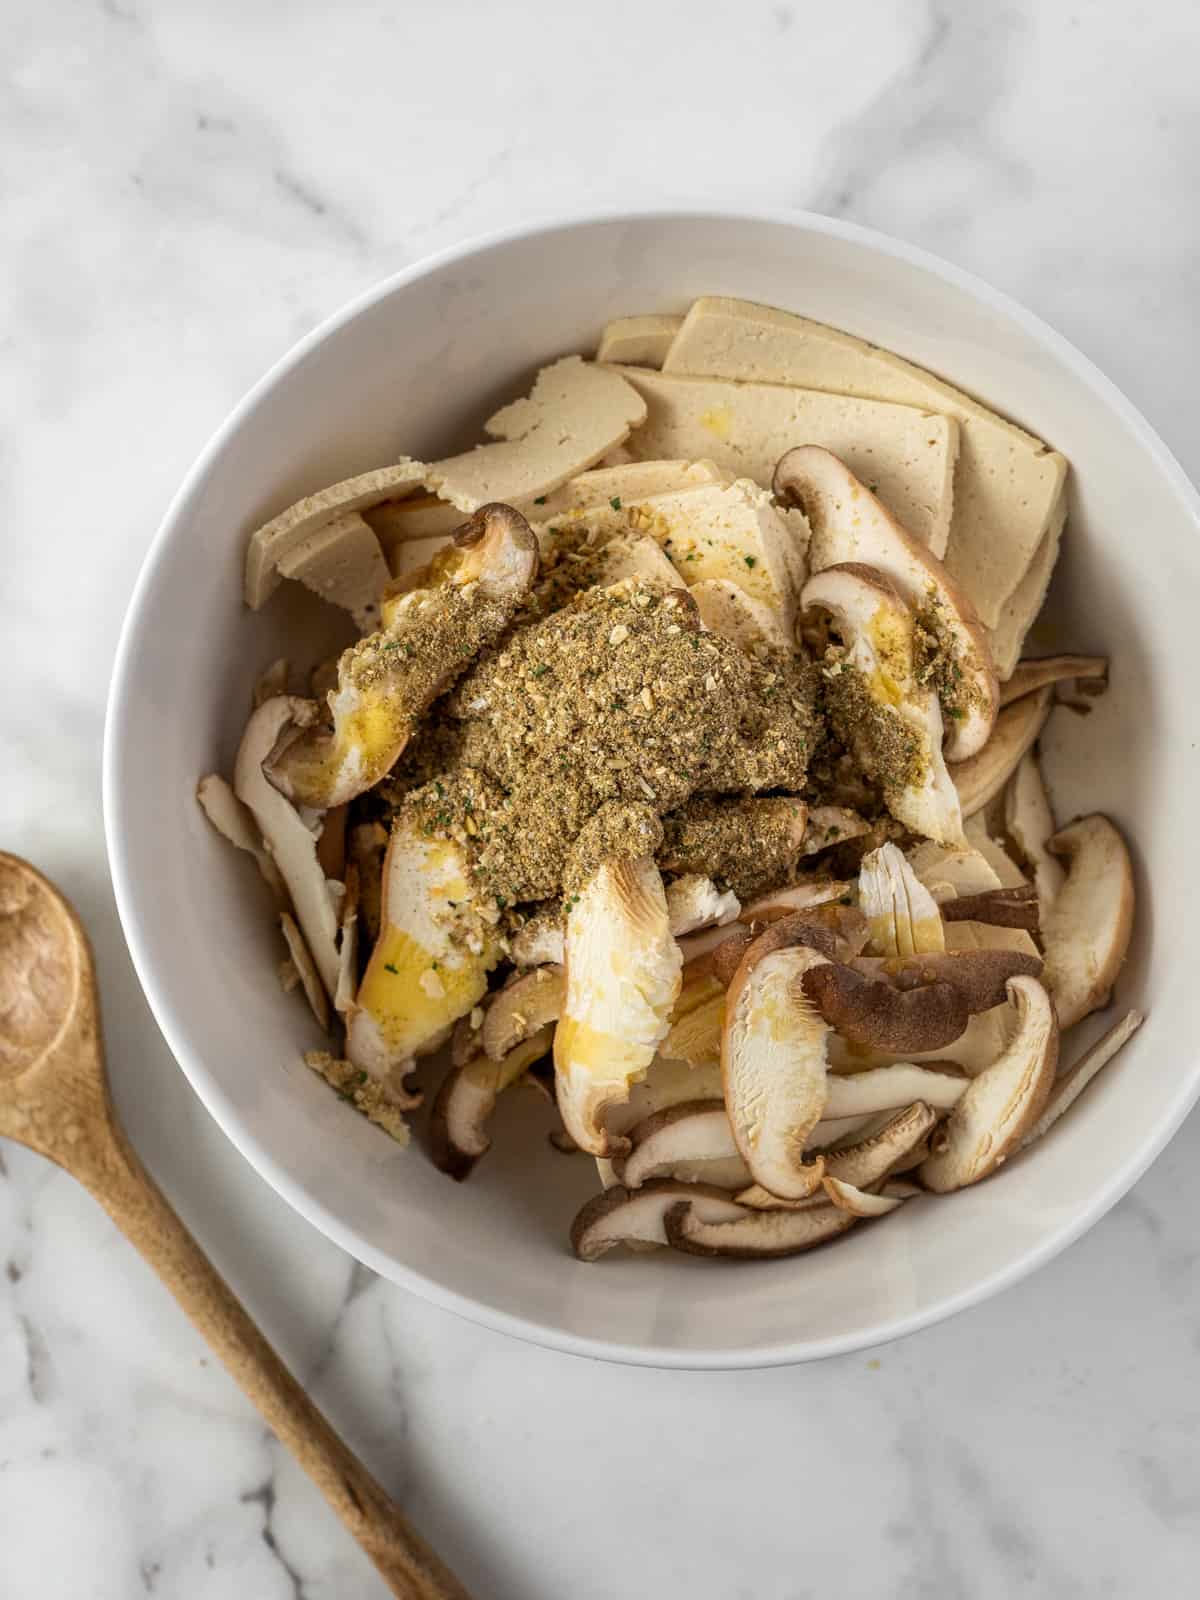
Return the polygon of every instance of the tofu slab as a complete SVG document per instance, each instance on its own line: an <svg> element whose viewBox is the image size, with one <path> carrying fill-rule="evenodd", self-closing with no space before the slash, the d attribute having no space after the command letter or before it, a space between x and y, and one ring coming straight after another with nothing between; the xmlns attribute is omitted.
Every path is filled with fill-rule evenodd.
<svg viewBox="0 0 1200 1600"><path fill-rule="evenodd" d="M703 297L693 304L663 363L663 372L778 383L918 407L955 419L961 431L949 542L945 549L946 566L967 592L982 620L991 628L999 625L1004 604L1028 571L1056 513L1067 468L1064 458L1040 441L946 382L890 353L833 328L781 310L723 297Z"/></svg>
<svg viewBox="0 0 1200 1600"><path fill-rule="evenodd" d="M349 511L327 523L291 549L276 565L281 577L300 580L318 596L350 612L361 631L367 632L379 625L379 602L391 576L377 537L360 513Z"/></svg>
<svg viewBox="0 0 1200 1600"><path fill-rule="evenodd" d="M614 498L630 505L649 496L730 480L711 461L647 460L596 468L580 474L527 510L526 514L541 521L579 509L610 503Z"/></svg>
<svg viewBox="0 0 1200 1600"><path fill-rule="evenodd" d="M256 610L268 600L280 582L279 563L310 537L341 516L366 509L419 488L429 468L420 462L407 458L393 466L377 469L331 485L298 501L256 530L248 541L243 591L247 605Z"/></svg>
<svg viewBox="0 0 1200 1600"><path fill-rule="evenodd" d="M659 369L684 319L680 315L650 314L614 319L605 326L595 358L597 362L638 365Z"/></svg>
<svg viewBox="0 0 1200 1600"><path fill-rule="evenodd" d="M645 401L615 368L588 363L578 356L568 356L539 371L532 393L505 406L488 421L484 429L493 441L430 466L425 484L441 498L468 512L491 500L518 504L545 495L597 463L646 419Z"/></svg>
<svg viewBox="0 0 1200 1600"><path fill-rule="evenodd" d="M677 575L689 586L709 579L733 581L749 596L766 606L789 638L794 624L798 597L805 578L804 545L791 521L775 506L769 492L746 478L727 485L709 484L653 496L615 509L609 502L574 515L572 525L594 530L598 538L606 541L629 535L648 535L660 547ZM545 537L549 524L539 524L539 538Z"/></svg>
<svg viewBox="0 0 1200 1600"><path fill-rule="evenodd" d="M628 447L642 460L663 457L707 458L728 472L769 488L776 462L786 450L803 443L821 445L837 455L857 477L872 487L888 508L910 532L936 548L950 525L958 429L954 419L927 413L916 408L783 385L670 375L627 366L618 369L647 404L647 420L630 436Z"/></svg>
<svg viewBox="0 0 1200 1600"><path fill-rule="evenodd" d="M1049 526L1023 578L1003 605L997 625L987 630L989 642L998 677L1002 682L1010 678L1020 658L1025 638L1042 609L1060 549L1067 511L1065 486Z"/></svg>

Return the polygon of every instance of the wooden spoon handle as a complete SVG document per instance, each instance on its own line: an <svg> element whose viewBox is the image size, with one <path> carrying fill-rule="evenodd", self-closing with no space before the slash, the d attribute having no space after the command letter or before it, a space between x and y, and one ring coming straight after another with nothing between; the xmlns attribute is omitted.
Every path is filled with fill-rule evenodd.
<svg viewBox="0 0 1200 1600"><path fill-rule="evenodd" d="M284 1365L178 1217L115 1123L111 1145L95 1160L78 1163L76 1174L159 1276L280 1440L295 1456L384 1577L393 1593L407 1600L471 1600L466 1590L408 1524L400 1510L339 1436Z"/></svg>

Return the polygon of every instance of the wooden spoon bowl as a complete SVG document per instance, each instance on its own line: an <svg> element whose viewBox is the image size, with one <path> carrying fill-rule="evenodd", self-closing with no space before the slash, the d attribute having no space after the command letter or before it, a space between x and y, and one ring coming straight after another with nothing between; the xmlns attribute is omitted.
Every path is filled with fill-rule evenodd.
<svg viewBox="0 0 1200 1600"><path fill-rule="evenodd" d="M74 909L53 884L22 859L0 851L0 1132L55 1162L88 1189L163 1280L285 1446L291 1450L384 1576L393 1593L409 1600L468 1600L466 1590L408 1525L402 1513L309 1399L190 1235L132 1149L116 1117L105 1071L93 962L87 936Z"/></svg>

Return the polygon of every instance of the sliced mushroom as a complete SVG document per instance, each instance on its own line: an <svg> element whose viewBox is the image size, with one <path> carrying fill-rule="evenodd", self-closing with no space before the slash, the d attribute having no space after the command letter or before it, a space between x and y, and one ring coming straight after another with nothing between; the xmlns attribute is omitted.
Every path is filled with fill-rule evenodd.
<svg viewBox="0 0 1200 1600"><path fill-rule="evenodd" d="M887 1181L878 1192L885 1196L905 1200L921 1198L926 1192L920 1185L900 1178L895 1178Z"/></svg>
<svg viewBox="0 0 1200 1600"><path fill-rule="evenodd" d="M953 776L960 800L963 816L967 818L982 808L1004 788L1024 755L1033 745L1040 734L1051 709L1051 689L1043 688L1012 703L999 713L989 741L976 755L954 766Z"/></svg>
<svg viewBox="0 0 1200 1600"><path fill-rule="evenodd" d="M1037 1121L1052 1087L1058 1054L1059 1031L1053 1004L1044 986L1032 977L1012 978L1009 991L1018 1016L1018 1027L1005 1052L973 1080L955 1106L930 1155L918 1170L921 1183L933 1192L949 1192L979 1181L994 1171L1018 1145L1025 1132Z"/></svg>
<svg viewBox="0 0 1200 1600"><path fill-rule="evenodd" d="M961 994L968 1013L975 1014L1004 1004L1007 997L1007 982L1017 975L1040 977L1043 964L1040 957L1016 950L992 948L986 949L950 951L906 958L884 958L854 957L848 965L868 979L883 981L901 991L919 990L926 984L947 983Z"/></svg>
<svg viewBox="0 0 1200 1600"><path fill-rule="evenodd" d="M831 1074L828 1081L828 1095L825 1114L830 1118L868 1115L901 1108L920 1101L937 1111L949 1110L958 1102L971 1081L956 1067L901 1063L847 1074ZM1023 979L1016 982L1033 982Z"/></svg>
<svg viewBox="0 0 1200 1600"><path fill-rule="evenodd" d="M269 852L264 845L249 809L238 799L231 786L221 776L213 774L202 779L197 789L197 800L213 828L230 843L253 857L263 878L280 899L285 899L287 892L279 872Z"/></svg>
<svg viewBox="0 0 1200 1600"><path fill-rule="evenodd" d="M565 974L560 966L542 966L529 971L496 993L488 1006L480 1036L484 1051L495 1063L503 1060L518 1045L548 1024L556 1023L561 1013L565 996Z"/></svg>
<svg viewBox="0 0 1200 1600"><path fill-rule="evenodd" d="M999 888L943 900L939 904L943 922L975 921L991 926L1015 928L1037 933L1039 925L1038 893L1033 885L1023 884L1016 888Z"/></svg>
<svg viewBox="0 0 1200 1600"><path fill-rule="evenodd" d="M1055 822L1034 750L1030 749L1022 757L1005 791L1005 826L1007 833L1020 852L1026 866L1032 871L1042 914L1046 916L1065 883L1066 875L1063 867L1047 848L1047 841L1055 832Z"/></svg>
<svg viewBox="0 0 1200 1600"><path fill-rule="evenodd" d="M907 858L919 879L932 892L942 914L947 952L992 949L1016 950L1031 956L1039 956L1039 949L1027 929L1008 927L974 919L961 920L946 909L972 897L989 895L1002 887L998 872L985 852L973 846L959 850L943 850L930 844L921 844ZM1017 873L1017 882L1025 890L1029 890L1025 880ZM983 1059L990 1059L998 1052L993 1049Z"/></svg>
<svg viewBox="0 0 1200 1600"><path fill-rule="evenodd" d="M606 1109L627 1099L632 1083L647 1070L665 1033L681 982L682 959L668 926L666 900L659 871L649 856L604 862L583 886L568 913L566 936L566 994L555 1038L555 1065L559 1107L568 1132L588 1153L607 1158L626 1149L627 1141L610 1135L605 1125Z"/></svg>
<svg viewBox="0 0 1200 1600"><path fill-rule="evenodd" d="M1108 818L1095 813L1074 822L1047 841L1047 848L1068 863L1066 882L1042 924L1046 954L1044 978L1064 1030L1106 1004L1127 951L1133 927L1134 891L1132 864L1121 834Z"/></svg>
<svg viewBox="0 0 1200 1600"><path fill-rule="evenodd" d="M613 1163L616 1177L629 1189L637 1189L649 1179L662 1175L686 1182L703 1181L721 1189L742 1187L748 1180L748 1169L737 1150L723 1100L700 1099L678 1103L650 1116L630 1130L631 1153Z"/></svg>
<svg viewBox="0 0 1200 1600"><path fill-rule="evenodd" d="M741 925L766 924L800 911L842 902L849 903L854 891L854 884L822 878L818 881L793 885L783 889L774 890L743 906L736 921ZM679 939L679 945L685 961L688 965L702 957L710 955L730 937L730 928L726 926L706 929Z"/></svg>
<svg viewBox="0 0 1200 1600"><path fill-rule="evenodd" d="M805 975L804 990L826 1023L848 1042L894 1053L908 1053L939 1050L955 1042L966 1030L969 1012L962 992L952 984L937 980L903 991L884 979L874 979L845 965L829 961Z"/></svg>
<svg viewBox="0 0 1200 1600"><path fill-rule="evenodd" d="M882 956L902 956L945 950L945 935L939 906L895 844L887 843L863 857L859 878L859 905L868 922L871 949Z"/></svg>
<svg viewBox="0 0 1200 1600"><path fill-rule="evenodd" d="M1009 889L1028 887L1028 881L1024 873L1003 844L991 835L985 810L975 813L965 824L965 834L972 849L981 855L997 879L997 887Z"/></svg>
<svg viewBox="0 0 1200 1600"><path fill-rule="evenodd" d="M907 1166L936 1124L938 1115L926 1104L917 1102L893 1114L886 1114L882 1125L852 1135L849 1143L834 1143L822 1149L826 1177L864 1188L879 1184L897 1170ZM738 1202L754 1209L769 1209L787 1204L757 1184L735 1195Z"/></svg>
<svg viewBox="0 0 1200 1600"><path fill-rule="evenodd" d="M682 1015L673 1014L671 1025L660 1046L660 1053L667 1058L684 1061L693 1066L719 1063L723 1025L725 996L723 987L715 975L710 980L714 991L703 1003L689 1007Z"/></svg>
<svg viewBox="0 0 1200 1600"><path fill-rule="evenodd" d="M533 967L545 965L562 965L565 953L563 914L557 903L552 908L535 913L510 938L510 957L518 967Z"/></svg>
<svg viewBox="0 0 1200 1600"><path fill-rule="evenodd" d="M492 1145L488 1125L500 1093L523 1077L529 1066L552 1049L553 1029L548 1024L516 1046L497 1062L479 1054L461 1066L453 1066L444 1080L432 1107L430 1126L431 1153L436 1167L461 1182Z"/></svg>
<svg viewBox="0 0 1200 1600"><path fill-rule="evenodd" d="M937 641L948 662L947 687L940 695L947 720L946 756L953 761L963 761L984 747L996 718L999 690L984 629L966 596L935 555L904 530L876 498L831 452L816 446L801 446L786 453L775 468L774 493L784 504L797 505L806 513L812 530L808 554L810 572L818 573L833 565L858 561L880 571L902 594Z"/></svg>
<svg viewBox="0 0 1200 1600"><path fill-rule="evenodd" d="M402 811L394 822L384 867L381 928L347 1022L347 1054L352 1062L384 1081L410 1070L414 1058L435 1048L459 1018L468 1015L486 993L488 973L499 959L501 948L494 926L483 916L461 847L450 839L423 835L413 814Z"/></svg>
<svg viewBox="0 0 1200 1600"><path fill-rule="evenodd" d="M804 1143L827 1110L826 1036L829 1028L804 992L804 976L826 958L809 948L795 944L786 948L750 950L740 965L727 993L721 1058L724 1098L737 1146L756 1182L786 1198L800 1198L812 1192L821 1179L820 1161L803 1162Z"/></svg>
<svg viewBox="0 0 1200 1600"><path fill-rule="evenodd" d="M904 1202L900 1196L868 1193L845 1181L826 1175L823 1184L824 1191L834 1205L857 1218L868 1218L882 1216L898 1208Z"/></svg>
<svg viewBox="0 0 1200 1600"><path fill-rule="evenodd" d="M1022 1149L1042 1137L1074 1102L1098 1073L1124 1046L1145 1020L1144 1013L1133 1010L1127 1013L1091 1046L1070 1068L1057 1077L1041 1114L1019 1143Z"/></svg>
<svg viewBox="0 0 1200 1600"><path fill-rule="evenodd" d="M1000 705L1005 706L1048 685L1078 679L1105 684L1108 678L1108 658L1071 655L1021 660L1000 690Z"/></svg>
<svg viewBox="0 0 1200 1600"><path fill-rule="evenodd" d="M962 820L957 792L944 761L942 709L934 691L917 682L914 615L905 599L880 572L854 562L826 567L808 580L801 595L801 607L810 615L815 607L830 616L843 648L824 670L829 714L840 737L853 751L864 773L879 782L891 815L914 831L942 842L956 842L962 838Z"/></svg>
<svg viewBox="0 0 1200 1600"><path fill-rule="evenodd" d="M723 1192L698 1184L687 1184L668 1179L653 1179L632 1193L617 1184L586 1202L574 1220L571 1230L571 1246L579 1260L592 1262L615 1246L634 1242L665 1246L668 1242L664 1224L667 1213L683 1199L696 1208L696 1216L704 1222L730 1222L749 1215Z"/></svg>
<svg viewBox="0 0 1200 1600"><path fill-rule="evenodd" d="M296 919L329 997L336 993L339 965L337 945L338 924L334 898L317 858L317 838L288 800L267 781L263 766L280 741L308 727L314 712L313 704L287 695L266 701L250 716L235 761L234 788L237 798L248 807L288 891Z"/></svg>
<svg viewBox="0 0 1200 1600"><path fill-rule="evenodd" d="M287 797L323 810L353 799L384 778L403 751L423 712L463 674L473 656L499 638L537 574L537 546L526 520L508 505L485 505L460 528L444 552L429 566L429 587L412 589L384 601L384 627L345 652L339 662L337 690L330 695L333 728L312 727L271 763L270 779Z"/></svg>
<svg viewBox="0 0 1200 1600"><path fill-rule="evenodd" d="M736 1221L707 1216L688 1196L668 1209L664 1223L666 1238L673 1248L694 1255L746 1259L771 1259L795 1255L836 1237L858 1221L851 1213L829 1204L803 1208L752 1212Z"/></svg>
<svg viewBox="0 0 1200 1600"><path fill-rule="evenodd" d="M665 888L670 932L677 938L710 926L723 927L737 918L741 909L737 896L730 891L720 891L710 877L689 873L675 879Z"/></svg>
<svg viewBox="0 0 1200 1600"><path fill-rule="evenodd" d="M280 925L292 963L299 977L304 993L315 1018L323 1029L328 1030L330 1023L329 1000L312 956L294 920L286 911L280 914Z"/></svg>

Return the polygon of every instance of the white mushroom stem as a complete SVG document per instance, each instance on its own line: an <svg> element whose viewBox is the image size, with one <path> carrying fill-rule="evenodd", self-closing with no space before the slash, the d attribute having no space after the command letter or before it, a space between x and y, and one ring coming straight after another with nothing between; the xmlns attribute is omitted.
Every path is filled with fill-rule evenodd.
<svg viewBox="0 0 1200 1600"><path fill-rule="evenodd" d="M339 974L338 923L335 900L317 858L317 837L306 825L293 805L269 783L262 768L276 746L291 732L311 725L316 709L312 702L289 696L278 696L263 703L250 717L235 762L234 791L249 809L288 891L298 923L329 997L336 995Z"/></svg>

